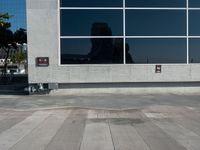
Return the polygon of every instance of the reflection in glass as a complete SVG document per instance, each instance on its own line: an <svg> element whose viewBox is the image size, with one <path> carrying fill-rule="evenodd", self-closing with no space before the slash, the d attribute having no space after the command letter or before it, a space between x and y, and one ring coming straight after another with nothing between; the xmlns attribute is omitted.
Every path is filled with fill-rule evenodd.
<svg viewBox="0 0 200 150"><path fill-rule="evenodd" d="M200 1L198 0L189 0L189 7L191 7L195 8L200 7Z"/></svg>
<svg viewBox="0 0 200 150"><path fill-rule="evenodd" d="M61 7L123 7L123 0L61 0Z"/></svg>
<svg viewBox="0 0 200 150"><path fill-rule="evenodd" d="M189 13L189 35L194 36L200 36L200 11L196 10L190 10Z"/></svg>
<svg viewBox="0 0 200 150"><path fill-rule="evenodd" d="M126 0L126 6L129 7L186 7L186 0Z"/></svg>
<svg viewBox="0 0 200 150"><path fill-rule="evenodd" d="M112 36L112 31L110 27L109 27L107 23L93 23L92 25L91 32L91 36L103 36L101 35L106 36Z"/></svg>
<svg viewBox="0 0 200 150"><path fill-rule="evenodd" d="M158 63L186 63L187 59L186 39L126 39L126 42L129 46L129 52L132 58L133 62L134 63L139 64ZM126 55L126 59L130 59L127 57Z"/></svg>
<svg viewBox="0 0 200 150"><path fill-rule="evenodd" d="M127 10L126 13L126 34L130 36L182 36L186 35L186 12L181 10Z"/></svg>
<svg viewBox="0 0 200 150"><path fill-rule="evenodd" d="M200 39L190 39L189 42L189 59L190 63L200 63Z"/></svg>
<svg viewBox="0 0 200 150"><path fill-rule="evenodd" d="M76 39L61 39L61 64L106 64L119 63L123 63L123 39L102 38L94 38L88 39L90 38L80 39L74 38Z"/></svg>
<svg viewBox="0 0 200 150"><path fill-rule="evenodd" d="M91 29L94 24L102 23L106 23L112 31L112 35L117 36L122 36L123 34L123 11L119 10L61 10L61 35L64 36L90 36L91 32ZM106 36L103 32L98 36Z"/></svg>
<svg viewBox="0 0 200 150"><path fill-rule="evenodd" d="M130 48L128 43L126 43L126 63L128 64L135 63L133 60L133 59L130 52Z"/></svg>

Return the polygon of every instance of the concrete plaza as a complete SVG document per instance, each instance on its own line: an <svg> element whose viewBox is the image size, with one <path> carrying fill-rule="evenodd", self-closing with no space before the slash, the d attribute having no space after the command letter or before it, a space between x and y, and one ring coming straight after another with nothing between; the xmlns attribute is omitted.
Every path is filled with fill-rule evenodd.
<svg viewBox="0 0 200 150"><path fill-rule="evenodd" d="M157 95L153 94L145 95L99 94L100 95L78 96L5 96L0 96L0 150L87 150L199 150L200 146L200 95L189 95L163 94Z"/></svg>

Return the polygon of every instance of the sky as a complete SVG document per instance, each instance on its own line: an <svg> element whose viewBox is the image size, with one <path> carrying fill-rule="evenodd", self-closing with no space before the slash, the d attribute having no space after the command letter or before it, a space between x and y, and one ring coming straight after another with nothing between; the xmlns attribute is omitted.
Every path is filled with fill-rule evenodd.
<svg viewBox="0 0 200 150"><path fill-rule="evenodd" d="M11 24L11 28L9 28L13 31L15 31L20 28L25 28L26 30L26 0L0 0L0 13L6 13L8 12L11 16L12 14L12 18L8 20Z"/></svg>

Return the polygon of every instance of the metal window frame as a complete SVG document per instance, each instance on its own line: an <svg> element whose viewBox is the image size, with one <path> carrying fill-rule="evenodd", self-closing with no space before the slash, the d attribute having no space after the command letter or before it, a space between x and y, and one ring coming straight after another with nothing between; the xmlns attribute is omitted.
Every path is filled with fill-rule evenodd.
<svg viewBox="0 0 200 150"><path fill-rule="evenodd" d="M59 62L59 66L69 66L76 65L77 67L77 64L61 64L61 39L75 39L94 38L123 38L123 59L123 64L126 64L126 39L130 38L135 39L167 39L169 38L174 39L172 38L179 39L186 39L187 43L186 42L187 48L187 57L186 64L190 64L189 61L189 39L195 38L197 39L199 38L200 40L200 36L190 36L189 33L189 11L192 10L200 10L200 8L189 8L189 0L186 0L186 7L126 7L126 0L123 0L123 6L121 7L61 7L61 5L60 0L58 0L58 8L59 6L58 13L58 31L59 39L58 37L59 48L58 57ZM61 25L60 14L61 10L123 10L123 36L61 36ZM186 35L184 36L126 36L126 10L184 10L186 13ZM87 65L98 65L96 64L78 64L78 66ZM111 64L100 64L103 65L109 65ZM111 65L116 65L117 64L113 64ZM185 63L180 63L183 64Z"/></svg>

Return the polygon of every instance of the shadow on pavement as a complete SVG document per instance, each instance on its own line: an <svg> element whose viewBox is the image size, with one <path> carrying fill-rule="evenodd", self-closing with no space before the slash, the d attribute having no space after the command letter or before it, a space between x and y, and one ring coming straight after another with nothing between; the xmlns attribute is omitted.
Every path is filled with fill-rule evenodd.
<svg viewBox="0 0 200 150"><path fill-rule="evenodd" d="M24 87L25 89L28 85L28 75L8 75L4 76L0 76L0 95L27 95L28 93L24 91Z"/></svg>

